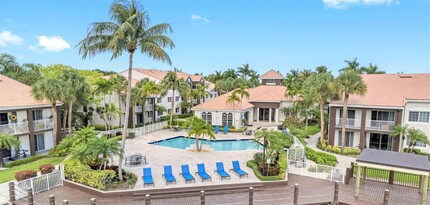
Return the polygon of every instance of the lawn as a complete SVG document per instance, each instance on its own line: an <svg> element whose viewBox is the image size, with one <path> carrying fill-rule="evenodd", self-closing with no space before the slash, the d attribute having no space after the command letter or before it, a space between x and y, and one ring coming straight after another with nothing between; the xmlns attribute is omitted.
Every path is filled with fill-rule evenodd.
<svg viewBox="0 0 430 205"><path fill-rule="evenodd" d="M17 166L1 171L0 172L0 183L3 183L15 179L14 175L17 172L25 170L32 170L39 171L39 167L43 164L51 164L55 165L60 163L65 158L61 157L55 157L53 158L44 158L30 163Z"/></svg>
<svg viewBox="0 0 430 205"><path fill-rule="evenodd" d="M310 125L310 127L309 125L305 134L311 136L309 135L314 135L320 132L320 126L318 125Z"/></svg>

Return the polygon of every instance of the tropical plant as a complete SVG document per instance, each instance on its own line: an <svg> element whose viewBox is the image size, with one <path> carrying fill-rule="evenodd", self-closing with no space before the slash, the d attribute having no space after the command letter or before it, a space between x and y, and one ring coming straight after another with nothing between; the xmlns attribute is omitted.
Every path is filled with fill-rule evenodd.
<svg viewBox="0 0 430 205"><path fill-rule="evenodd" d="M111 103L111 95L113 90L112 83L108 80L104 78L100 78L98 79L97 79L94 85L93 92L96 95L98 95L102 97L105 104L106 102L107 104L105 95L108 95L109 97L109 102L107 103Z"/></svg>
<svg viewBox="0 0 430 205"><path fill-rule="evenodd" d="M357 62L357 58L352 59L354 60L347 60L343 61L347 64L347 67L340 69L340 72L352 71L357 73L361 73L360 65L358 61Z"/></svg>
<svg viewBox="0 0 430 205"><path fill-rule="evenodd" d="M158 115L162 115L163 113L167 111L167 110L164 106L160 105L157 105L156 108L157 113L158 111Z"/></svg>
<svg viewBox="0 0 430 205"><path fill-rule="evenodd" d="M137 83L136 87L139 89L139 94L142 99L142 104L143 108L142 111L145 115L145 108L146 102L148 98L153 98L155 102L155 96L156 96L160 93L160 89L158 85L153 81L152 81L147 78L145 78L143 79ZM143 118L143 122L145 122L144 120Z"/></svg>
<svg viewBox="0 0 430 205"><path fill-rule="evenodd" d="M12 148L19 149L20 145L20 142L17 137L14 136L9 134L4 133L0 133L0 155L1 155L2 151L5 150L11 150ZM1 161L0 165L3 165L3 156L1 156L0 157L0 163Z"/></svg>
<svg viewBox="0 0 430 205"><path fill-rule="evenodd" d="M94 153L94 155L98 156L102 156L101 157L102 164L101 162L100 168L100 170L103 164L103 169L105 170L109 158L111 158L114 156L120 156L122 155L121 146L117 139L116 138L112 138L108 139L105 135L100 138L96 137L89 141L87 148L88 148L90 153Z"/></svg>
<svg viewBox="0 0 430 205"><path fill-rule="evenodd" d="M204 103L206 100L206 96L210 94L208 90L209 88L209 86L207 85L197 84L196 89L197 93L196 93L198 97L198 104L202 104L201 100L202 98Z"/></svg>
<svg viewBox="0 0 430 205"><path fill-rule="evenodd" d="M185 128L189 128L188 131L188 137L194 136L195 138L196 145L197 151L201 151L202 149L203 140L205 136L208 136L210 140L216 139L215 138L214 132L212 126L208 125L205 120L202 119L195 116L192 116L190 119L186 120L184 124L182 126ZM198 139L202 138L201 139L201 140ZM200 143L198 142L201 141Z"/></svg>
<svg viewBox="0 0 430 205"><path fill-rule="evenodd" d="M241 101L239 95L238 97L238 93L232 92L227 98L226 103L227 105L231 104L233 108L233 126L235 126L235 103L237 103Z"/></svg>
<svg viewBox="0 0 430 205"><path fill-rule="evenodd" d="M267 168L266 159L268 158L272 159L272 161L276 158L279 153L283 150L286 145L286 141L281 140L282 138L282 133L278 131L274 130L269 130L265 129L263 130L259 130L255 132L253 140L258 143L263 142L263 171L262 175L267 176L269 171L265 169Z"/></svg>
<svg viewBox="0 0 430 205"><path fill-rule="evenodd" d="M410 153L413 151L418 142L421 142L425 144L426 145L430 145L430 142L426 135L420 130L416 128L409 128L408 131L409 143L408 147L407 152Z"/></svg>
<svg viewBox="0 0 430 205"><path fill-rule="evenodd" d="M115 91L117 95L118 99L118 107L121 108L122 106L122 101L121 94L125 91L127 90L127 80L124 76L116 74L112 75L111 75L108 81L110 82L111 87L112 91ZM118 125L120 128L121 124L121 117L119 117Z"/></svg>
<svg viewBox="0 0 430 205"><path fill-rule="evenodd" d="M129 56L128 81L125 105L126 103L123 137L121 144L121 149L124 149L128 123L130 105L131 91L132 69L133 56L136 51L140 50L140 52L156 60L160 60L171 64L170 57L163 48L167 47L174 48L174 42L164 34L172 31L171 25L165 23L159 24L149 27L149 14L135 1L129 1L117 0L111 5L110 9L111 21L105 22L96 22L92 24L92 28L88 30L87 36L78 44L79 52L83 58L94 56L100 53L112 52L111 60L121 56L124 52L128 52ZM121 181L123 180L122 171L122 157L120 157L119 164L119 177Z"/></svg>
<svg viewBox="0 0 430 205"><path fill-rule="evenodd" d="M368 67L361 67L360 70L361 73L370 74L385 74L386 72L382 70L379 70L378 66L377 65L373 65L371 62Z"/></svg>
<svg viewBox="0 0 430 205"><path fill-rule="evenodd" d="M250 95L249 91L248 93L248 88L247 86L242 84L242 85L238 88L232 92L232 95L237 95L239 97L240 105L240 109L242 109L243 102L243 98L245 98L249 99ZM242 119L242 112L240 118Z"/></svg>
<svg viewBox="0 0 430 205"><path fill-rule="evenodd" d="M243 64L242 67L238 67L237 75L238 74L240 74L243 80L247 80L247 78L251 73L251 69L249 68L249 64Z"/></svg>
<svg viewBox="0 0 430 205"><path fill-rule="evenodd" d="M367 92L367 87L361 76L355 71L353 67L349 68L351 69L347 69L339 75L336 79L336 89L339 93L339 96L342 96L343 100L342 123L342 149L345 145L345 138L346 128L347 114L348 100L350 96L355 94L358 95L363 95Z"/></svg>
<svg viewBox="0 0 430 205"><path fill-rule="evenodd" d="M409 131L409 129L407 125L403 125L399 124L397 125L395 125L393 129L390 133L389 136L394 137L400 137L401 140L400 151L404 151L403 150L404 139L408 137Z"/></svg>
<svg viewBox="0 0 430 205"><path fill-rule="evenodd" d="M260 76L256 71L252 70L251 71L249 75L250 78L248 82L249 82L250 86L251 87L253 88L258 86L259 84L260 86Z"/></svg>
<svg viewBox="0 0 430 205"><path fill-rule="evenodd" d="M177 90L180 93L185 92L188 86L186 82L182 79L177 76L176 70L174 71L169 71L161 82L162 89L165 90L172 90L170 119L170 123L169 124L171 129L172 127L173 115L175 108L174 110L175 100L175 95Z"/></svg>

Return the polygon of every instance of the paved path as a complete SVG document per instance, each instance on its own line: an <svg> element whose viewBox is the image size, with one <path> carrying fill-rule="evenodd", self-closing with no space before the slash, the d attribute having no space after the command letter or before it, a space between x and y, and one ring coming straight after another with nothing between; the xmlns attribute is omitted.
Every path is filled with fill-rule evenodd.
<svg viewBox="0 0 430 205"><path fill-rule="evenodd" d="M341 155L329 152L328 152L318 149L316 145L320 136L320 132L316 134L309 137L311 138L307 139L306 140L307 144L306 146L314 150L323 152L331 154L337 157L338 165L337 163L336 167L344 168L348 168L351 166L351 162L355 162L356 159L353 157Z"/></svg>

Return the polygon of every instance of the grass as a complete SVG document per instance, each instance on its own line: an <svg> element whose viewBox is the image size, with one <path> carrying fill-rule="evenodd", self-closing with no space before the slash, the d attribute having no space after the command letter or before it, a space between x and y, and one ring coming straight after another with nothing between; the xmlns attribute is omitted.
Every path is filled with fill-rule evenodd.
<svg viewBox="0 0 430 205"><path fill-rule="evenodd" d="M16 172L17 172L25 170L32 170L39 171L39 167L44 164L51 164L55 165L60 163L65 158L61 157L55 157L51 158L45 158L29 163L17 166L1 171L0 172L0 183L2 183L13 180L16 178L14 176Z"/></svg>
<svg viewBox="0 0 430 205"><path fill-rule="evenodd" d="M412 185L419 186L420 177L417 175L396 172L394 175L394 182L397 182L403 184L408 184ZM366 171L366 178L383 179L381 180L388 181L389 179L389 172L390 171L371 168L367 168ZM357 167L354 167L354 172L356 175L357 169ZM430 182L429 185L430 187Z"/></svg>
<svg viewBox="0 0 430 205"><path fill-rule="evenodd" d="M311 135L314 135L320 132L320 127L317 123L316 125L312 125L308 126L307 131L304 133L309 136Z"/></svg>

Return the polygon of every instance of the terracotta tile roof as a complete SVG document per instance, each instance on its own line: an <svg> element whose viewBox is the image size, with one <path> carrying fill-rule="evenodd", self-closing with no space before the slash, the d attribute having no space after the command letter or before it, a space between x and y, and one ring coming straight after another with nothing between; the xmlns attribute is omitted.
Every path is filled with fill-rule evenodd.
<svg viewBox="0 0 430 205"><path fill-rule="evenodd" d="M165 76L167 73L168 72L154 69L146 69L136 68L132 68L135 70L142 73L155 78L161 80L163 80Z"/></svg>
<svg viewBox="0 0 430 205"><path fill-rule="evenodd" d="M203 77L204 76L198 75L191 75L190 77L193 82L197 82L201 80Z"/></svg>
<svg viewBox="0 0 430 205"><path fill-rule="evenodd" d="M378 106L397 107L401 107L405 105L405 99L426 100L430 100L430 74L362 74L363 81L367 84L367 92L364 96L352 95L350 96L348 104L350 105L367 106ZM342 100L338 101L332 101L331 104L342 104Z"/></svg>
<svg viewBox="0 0 430 205"><path fill-rule="evenodd" d="M0 74L0 108L11 107L25 107L51 105L49 101L37 101L31 94L31 87L5 76Z"/></svg>
<svg viewBox="0 0 430 205"><path fill-rule="evenodd" d="M283 79L283 78L282 74L281 74L276 71L272 69L270 70L262 75L261 74L260 79Z"/></svg>
<svg viewBox="0 0 430 205"><path fill-rule="evenodd" d="M211 82L207 81L205 81L207 85L208 83L209 85L209 89L213 91L215 88L215 84Z"/></svg>
<svg viewBox="0 0 430 205"><path fill-rule="evenodd" d="M247 89L250 94L250 98L248 99L244 98L242 101L242 108L240 108L240 103L235 105L234 110L244 110L254 106L251 102L276 102L287 101L291 100L287 98L285 96L286 87L282 86L273 86L261 85L254 88ZM199 109L208 110L233 110L233 105L231 104L227 105L226 103L228 96L230 96L233 91L224 94L204 103L203 103L192 108L194 110L201 110Z"/></svg>

